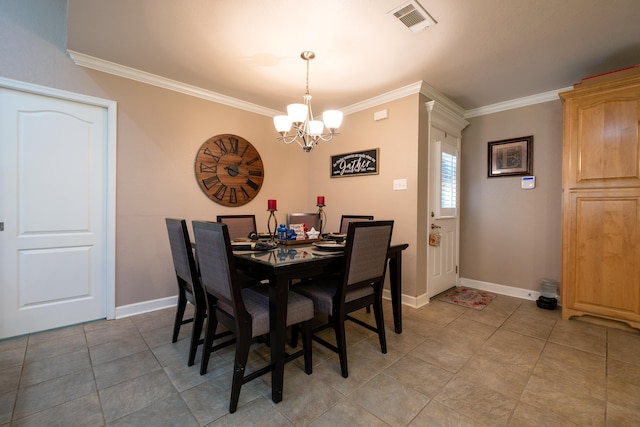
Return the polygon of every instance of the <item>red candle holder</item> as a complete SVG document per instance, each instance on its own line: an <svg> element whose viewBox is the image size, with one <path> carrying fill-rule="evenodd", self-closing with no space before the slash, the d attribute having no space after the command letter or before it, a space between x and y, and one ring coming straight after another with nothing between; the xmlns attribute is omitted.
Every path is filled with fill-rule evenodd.
<svg viewBox="0 0 640 427"><path fill-rule="evenodd" d="M317 205L318 207L325 206L325 197L323 196L317 196Z"/></svg>

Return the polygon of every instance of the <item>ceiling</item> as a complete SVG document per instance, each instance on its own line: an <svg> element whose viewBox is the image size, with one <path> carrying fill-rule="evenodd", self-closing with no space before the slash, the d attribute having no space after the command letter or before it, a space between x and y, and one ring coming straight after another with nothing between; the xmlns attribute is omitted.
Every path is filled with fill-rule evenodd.
<svg viewBox="0 0 640 427"><path fill-rule="evenodd" d="M68 0L68 49L76 52L282 112L288 103L301 102L305 89L306 63L299 56L303 50L313 50L317 56L310 64L309 88L315 113L331 108L344 108L422 80L467 110L567 87L585 77L640 64L640 0L417 0L438 23L425 30L414 33L389 13L407 0Z"/></svg>

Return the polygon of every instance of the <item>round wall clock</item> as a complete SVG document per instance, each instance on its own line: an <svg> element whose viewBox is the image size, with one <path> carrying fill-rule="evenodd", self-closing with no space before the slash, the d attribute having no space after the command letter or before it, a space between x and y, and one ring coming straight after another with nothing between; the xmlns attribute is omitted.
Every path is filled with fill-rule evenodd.
<svg viewBox="0 0 640 427"><path fill-rule="evenodd" d="M232 134L221 134L210 138L202 144L196 155L195 164L195 176L202 191L213 201L225 206L241 206L252 200L259 193L264 177L264 165L258 152L252 144L243 138Z"/></svg>

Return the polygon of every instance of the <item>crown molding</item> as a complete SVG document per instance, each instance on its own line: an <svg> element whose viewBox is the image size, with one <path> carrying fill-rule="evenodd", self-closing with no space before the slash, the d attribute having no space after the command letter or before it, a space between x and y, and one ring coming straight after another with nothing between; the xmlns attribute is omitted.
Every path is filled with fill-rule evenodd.
<svg viewBox="0 0 640 427"><path fill-rule="evenodd" d="M563 88L533 95L502 102L468 110L467 110L463 117L466 119L478 116L490 114L542 103L561 99L558 97L558 93L573 89L573 87L566 87Z"/></svg>
<svg viewBox="0 0 640 427"><path fill-rule="evenodd" d="M281 112L214 92L166 78L91 56L67 49L67 51L75 64L84 67L133 80L207 100L262 115L272 117L281 113Z"/></svg>
<svg viewBox="0 0 640 427"><path fill-rule="evenodd" d="M76 65L148 84L254 113L270 117L281 114L280 111L264 107L235 98L139 70L67 49L69 55ZM569 87L477 108L466 111L433 87L422 80L351 105L345 107L340 110L346 115L351 114L408 96L419 93L447 108L455 116L469 118L527 106L559 99L558 93L573 89Z"/></svg>

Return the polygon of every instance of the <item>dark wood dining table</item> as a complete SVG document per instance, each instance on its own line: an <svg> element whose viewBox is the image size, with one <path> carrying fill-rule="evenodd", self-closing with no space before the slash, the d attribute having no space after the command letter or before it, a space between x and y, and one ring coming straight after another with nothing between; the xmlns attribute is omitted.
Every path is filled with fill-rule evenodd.
<svg viewBox="0 0 640 427"><path fill-rule="evenodd" d="M303 279L328 273L334 273L341 268L344 256L344 252L321 251L310 243L301 245L280 245L274 250L263 252L254 252L240 251L234 252L235 267L242 270L249 274L269 281L270 319L270 342L271 360L274 367L272 371L272 399L276 404L283 399L283 383L285 356L287 296L290 282L296 279ZM391 294L395 333L402 333L401 296L401 281L402 251L407 248L409 244L394 244L389 247L388 256Z"/></svg>

